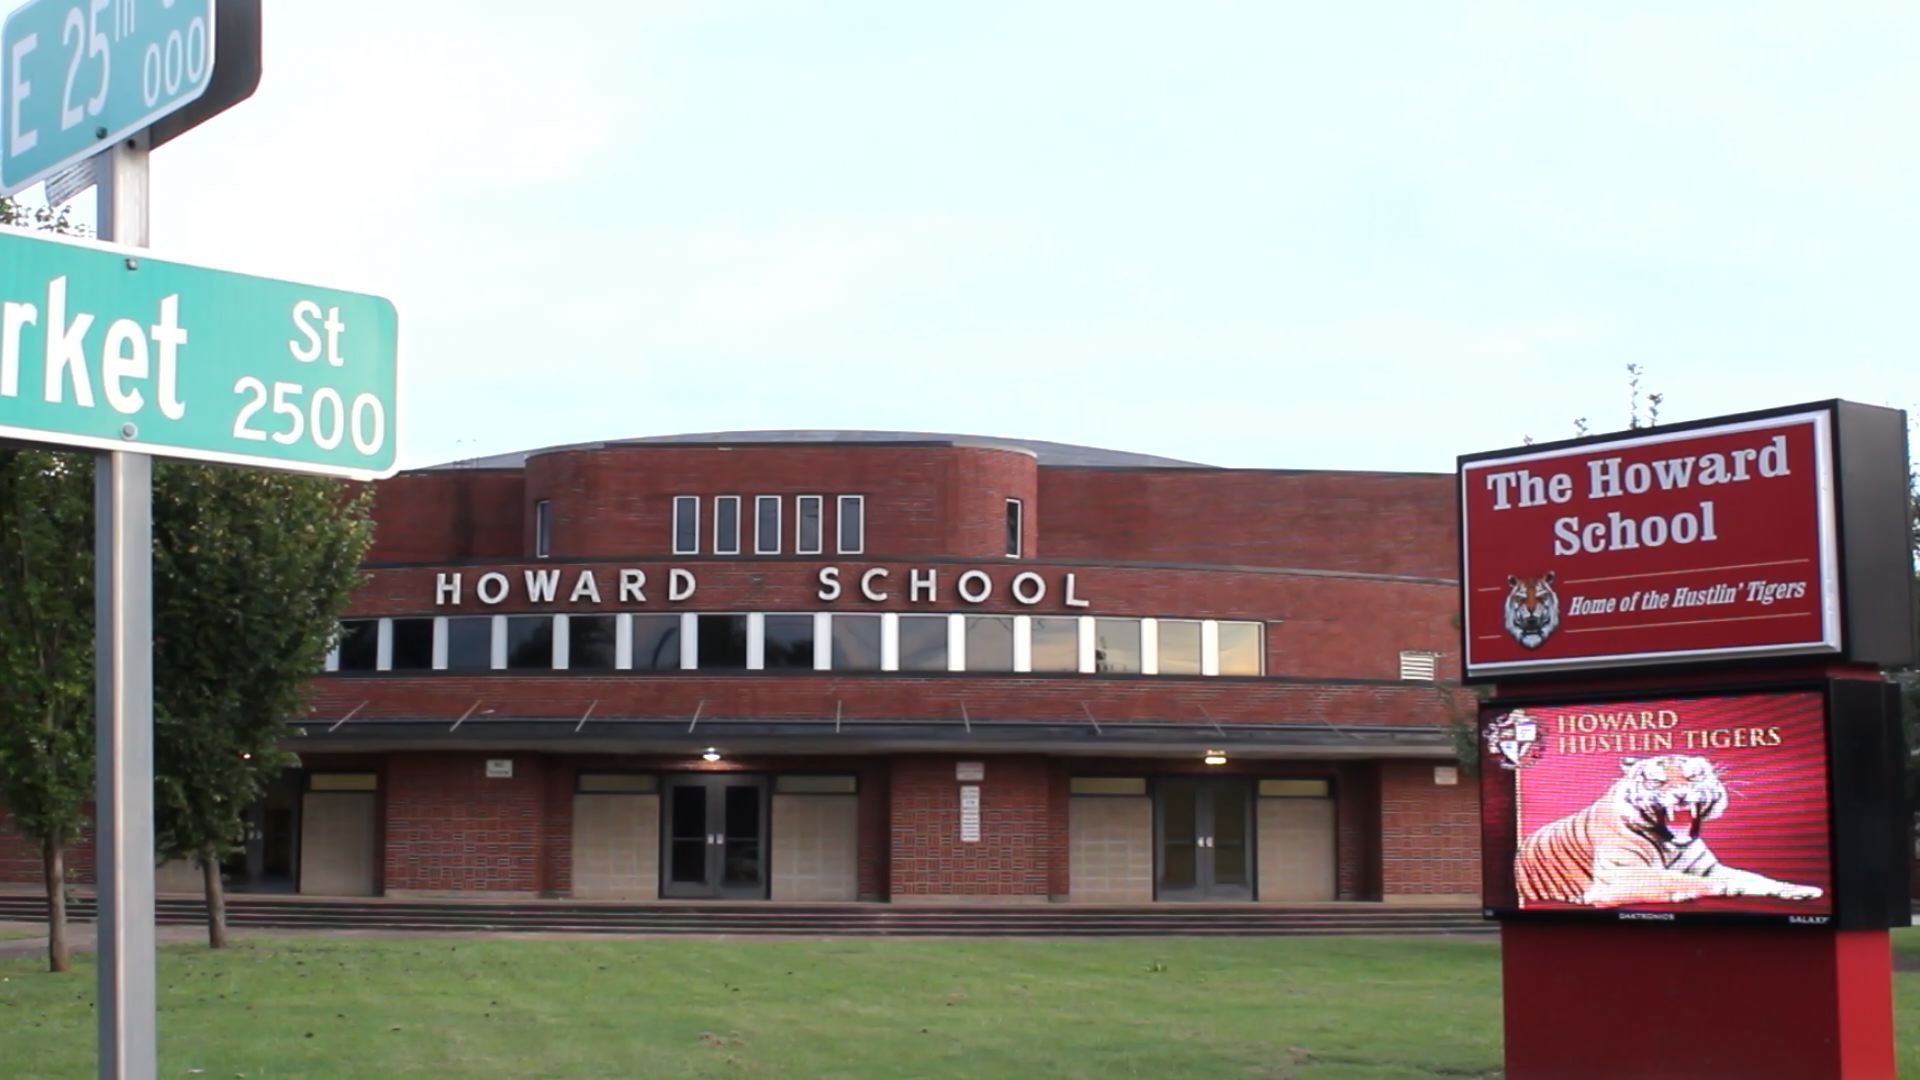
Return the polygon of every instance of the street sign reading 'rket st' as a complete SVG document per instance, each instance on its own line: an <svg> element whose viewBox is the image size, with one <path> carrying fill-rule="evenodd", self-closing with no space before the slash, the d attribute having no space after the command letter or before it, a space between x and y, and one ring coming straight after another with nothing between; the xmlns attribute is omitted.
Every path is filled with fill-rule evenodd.
<svg viewBox="0 0 1920 1080"><path fill-rule="evenodd" d="M397 316L392 303L378 297L150 259L140 250L9 233L0 235L0 437L108 450L122 449L198 460L257 465L362 479L389 476L396 470Z"/></svg>
<svg viewBox="0 0 1920 1080"><path fill-rule="evenodd" d="M1885 536L1899 537L1905 494L1904 430L1895 411L1846 403L1828 404L1464 457L1460 463L1464 605L1463 652L1468 677L1805 654L1870 661L1905 630L1906 599L1868 588L1847 589L1848 565L1857 564L1856 585L1909 556L1886 546ZM1841 529L1843 518L1888 517L1892 527Z"/></svg>
<svg viewBox="0 0 1920 1080"><path fill-rule="evenodd" d="M194 102L210 85L215 61L214 0L34 0L7 16L0 36L0 195L16 192Z"/></svg>

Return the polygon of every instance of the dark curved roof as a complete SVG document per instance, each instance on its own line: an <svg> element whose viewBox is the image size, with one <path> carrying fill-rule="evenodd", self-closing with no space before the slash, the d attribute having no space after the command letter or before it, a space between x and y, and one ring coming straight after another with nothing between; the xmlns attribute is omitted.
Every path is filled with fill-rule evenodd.
<svg viewBox="0 0 1920 1080"><path fill-rule="evenodd" d="M1124 468L1212 468L1203 464L1158 456L1038 440L921 432L807 429L695 433L569 444L446 462L429 468L442 469L473 468L518 468L534 455L554 451L645 444L841 443L946 445L1011 450L1033 454L1041 465Z"/></svg>

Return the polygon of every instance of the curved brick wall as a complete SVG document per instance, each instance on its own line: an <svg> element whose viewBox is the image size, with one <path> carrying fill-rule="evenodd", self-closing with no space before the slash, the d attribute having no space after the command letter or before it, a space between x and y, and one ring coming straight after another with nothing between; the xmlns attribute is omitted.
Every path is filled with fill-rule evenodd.
<svg viewBox="0 0 1920 1080"><path fill-rule="evenodd" d="M755 495L787 495L783 511L784 549L791 552L791 495L826 495L827 528L833 527L833 495L863 495L866 500L865 551L892 556L1003 557L1005 498L1022 499L1030 511L1036 500L1038 466L1033 456L1013 451L942 446L886 445L853 448L830 445L665 445L557 451L533 455L526 466L525 504L548 498L553 505L552 552L557 559L670 553L673 496L702 495L702 551L711 550L711 496L740 495L749 522ZM1027 526L1030 538L1039 517L1035 513ZM532 551L530 530L523 550ZM750 528L743 547L751 551Z"/></svg>
<svg viewBox="0 0 1920 1080"><path fill-rule="evenodd" d="M1174 562L1332 570L1420 576L1450 580L1457 577L1457 497L1453 475L1170 469L1129 470L1060 468L1041 472L1040 496L1049 513L1049 555L1061 558Z"/></svg>

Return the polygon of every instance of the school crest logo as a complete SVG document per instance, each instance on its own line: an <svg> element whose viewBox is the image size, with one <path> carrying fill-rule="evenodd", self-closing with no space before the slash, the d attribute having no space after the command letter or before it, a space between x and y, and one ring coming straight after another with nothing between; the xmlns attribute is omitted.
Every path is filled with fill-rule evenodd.
<svg viewBox="0 0 1920 1080"><path fill-rule="evenodd" d="M1535 758L1540 747L1539 723L1522 709L1515 709L1500 716L1489 725L1486 737L1490 749L1500 757L1501 768L1515 771Z"/></svg>

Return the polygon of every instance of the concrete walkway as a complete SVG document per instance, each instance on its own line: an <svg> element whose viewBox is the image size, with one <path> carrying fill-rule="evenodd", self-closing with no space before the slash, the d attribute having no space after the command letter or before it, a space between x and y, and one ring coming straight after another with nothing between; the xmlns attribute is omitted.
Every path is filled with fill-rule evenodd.
<svg viewBox="0 0 1920 1080"><path fill-rule="evenodd" d="M22 938L10 936L0 937L0 960L28 957L44 958L48 949L44 923L0 921L0 931L29 933L37 936ZM94 952L96 924L90 921L70 921L67 928L69 949L71 953ZM161 926L157 929L157 942L163 944L206 941L205 927ZM229 929L229 939L241 936Z"/></svg>

